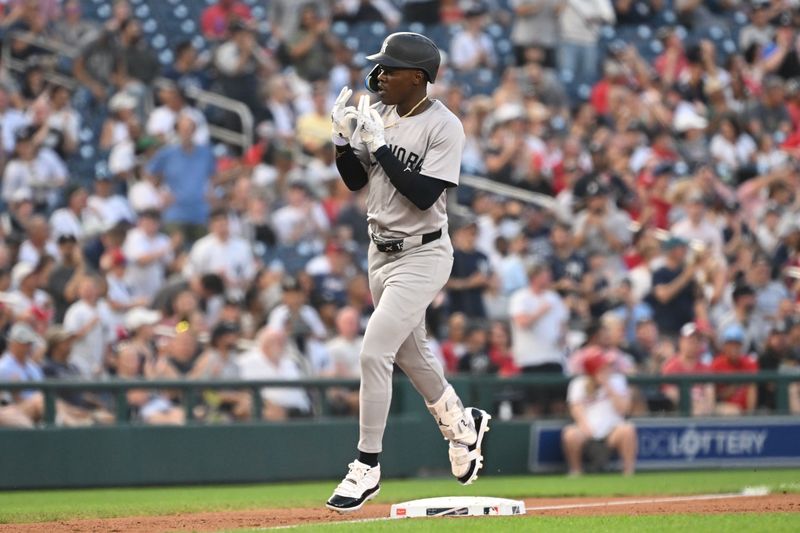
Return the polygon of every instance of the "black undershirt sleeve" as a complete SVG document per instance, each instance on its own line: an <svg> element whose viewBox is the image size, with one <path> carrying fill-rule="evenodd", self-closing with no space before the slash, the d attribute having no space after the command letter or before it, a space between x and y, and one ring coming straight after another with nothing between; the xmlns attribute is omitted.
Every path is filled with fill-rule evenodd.
<svg viewBox="0 0 800 533"><path fill-rule="evenodd" d="M419 210L427 210L434 204L446 188L456 186L452 183L423 175L416 171L410 170L395 156L387 146L383 144L375 153L375 157L396 189L413 203Z"/></svg>
<svg viewBox="0 0 800 533"><path fill-rule="evenodd" d="M355 154L351 146L347 145L335 147L335 158L336 166L346 186L352 191L358 191L368 184L368 174Z"/></svg>

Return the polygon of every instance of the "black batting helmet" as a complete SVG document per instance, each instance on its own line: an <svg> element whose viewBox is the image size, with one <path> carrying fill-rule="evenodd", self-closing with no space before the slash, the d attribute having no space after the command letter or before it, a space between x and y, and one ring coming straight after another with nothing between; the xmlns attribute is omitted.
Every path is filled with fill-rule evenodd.
<svg viewBox="0 0 800 533"><path fill-rule="evenodd" d="M434 84L440 63L440 53L436 45L428 38L417 33L409 32L398 32L390 35L384 40L380 52L367 56L367 59L379 64L369 72L366 81L366 86L371 92L376 92L378 71L381 65L388 67L416 69L422 70L426 74L428 81Z"/></svg>

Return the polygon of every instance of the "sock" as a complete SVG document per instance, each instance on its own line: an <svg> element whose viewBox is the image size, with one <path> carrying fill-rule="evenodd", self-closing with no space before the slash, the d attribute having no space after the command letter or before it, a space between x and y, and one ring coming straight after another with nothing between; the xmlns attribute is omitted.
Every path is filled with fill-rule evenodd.
<svg viewBox="0 0 800 533"><path fill-rule="evenodd" d="M375 467L378 466L378 453L368 453L359 451L359 455L358 460L363 463L371 467Z"/></svg>

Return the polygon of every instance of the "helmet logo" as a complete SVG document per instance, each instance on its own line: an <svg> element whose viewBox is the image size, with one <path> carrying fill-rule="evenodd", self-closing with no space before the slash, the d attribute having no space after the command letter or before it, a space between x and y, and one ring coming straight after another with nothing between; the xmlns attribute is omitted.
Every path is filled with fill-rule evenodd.
<svg viewBox="0 0 800 533"><path fill-rule="evenodd" d="M389 43L388 41L389 41L388 39L384 40L380 53L386 53L387 48Z"/></svg>

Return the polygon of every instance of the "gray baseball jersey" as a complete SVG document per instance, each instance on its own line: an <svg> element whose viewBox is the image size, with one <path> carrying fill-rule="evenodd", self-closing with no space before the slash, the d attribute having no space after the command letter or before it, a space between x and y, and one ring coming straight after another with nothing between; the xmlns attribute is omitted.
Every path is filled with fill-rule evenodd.
<svg viewBox="0 0 800 533"><path fill-rule="evenodd" d="M461 162L465 141L465 134L460 120L438 100L434 100L432 105L420 114L400 119L395 107L378 103L372 106L380 113L386 126L385 140L394 155L410 169L424 175L458 185ZM392 185L382 167L368 151L356 131L351 143L355 153L368 173L367 219L371 232L383 238L401 238L429 233L445 227L447 222L446 205L446 193L442 194L430 209L423 211L418 208Z"/></svg>

